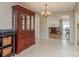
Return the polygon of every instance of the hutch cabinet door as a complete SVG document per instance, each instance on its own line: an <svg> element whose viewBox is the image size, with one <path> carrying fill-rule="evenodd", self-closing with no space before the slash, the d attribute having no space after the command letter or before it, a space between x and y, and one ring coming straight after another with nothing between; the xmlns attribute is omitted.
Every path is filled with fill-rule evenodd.
<svg viewBox="0 0 79 59"><path fill-rule="evenodd" d="M32 14L31 19L31 30L34 30L34 16Z"/></svg>
<svg viewBox="0 0 79 59"><path fill-rule="evenodd" d="M30 15L26 15L26 30L30 30Z"/></svg>
<svg viewBox="0 0 79 59"><path fill-rule="evenodd" d="M20 29L22 33L25 29L25 16L26 15L22 14L20 16Z"/></svg>

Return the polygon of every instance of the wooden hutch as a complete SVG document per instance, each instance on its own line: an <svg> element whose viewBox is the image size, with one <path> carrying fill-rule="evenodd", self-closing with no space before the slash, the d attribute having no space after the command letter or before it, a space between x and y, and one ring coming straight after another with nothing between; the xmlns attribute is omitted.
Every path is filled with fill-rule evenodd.
<svg viewBox="0 0 79 59"><path fill-rule="evenodd" d="M12 18L13 19L12 22L12 27L15 31L16 32L15 35L15 51L17 54L21 52L23 50L29 47L34 44L35 44L35 12L34 12L23 7L18 5L14 6L12 6L13 13L11 14L13 15Z"/></svg>

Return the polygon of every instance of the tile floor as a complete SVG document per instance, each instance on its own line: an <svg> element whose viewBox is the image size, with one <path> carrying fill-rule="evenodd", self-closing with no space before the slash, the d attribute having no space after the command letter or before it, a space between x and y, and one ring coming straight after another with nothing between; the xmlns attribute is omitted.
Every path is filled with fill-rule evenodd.
<svg viewBox="0 0 79 59"><path fill-rule="evenodd" d="M16 55L16 57L79 57L79 47L76 47L68 42L68 40L48 40L40 39L40 40L36 42L36 44L27 49L23 51L19 54Z"/></svg>

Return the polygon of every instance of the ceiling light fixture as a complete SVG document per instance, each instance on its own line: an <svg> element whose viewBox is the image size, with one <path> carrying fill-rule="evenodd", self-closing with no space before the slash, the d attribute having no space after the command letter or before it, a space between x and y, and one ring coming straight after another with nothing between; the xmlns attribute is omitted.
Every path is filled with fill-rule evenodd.
<svg viewBox="0 0 79 59"><path fill-rule="evenodd" d="M52 13L50 13L47 9L47 4L45 4L45 11L40 13L42 14L40 15L42 15L46 17L52 15Z"/></svg>

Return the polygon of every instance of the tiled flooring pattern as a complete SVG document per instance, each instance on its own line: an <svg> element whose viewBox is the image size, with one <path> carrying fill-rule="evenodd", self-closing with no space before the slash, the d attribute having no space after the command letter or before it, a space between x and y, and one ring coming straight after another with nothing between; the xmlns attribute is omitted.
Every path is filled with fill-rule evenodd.
<svg viewBox="0 0 79 59"><path fill-rule="evenodd" d="M16 55L16 57L79 57L79 47L77 47L69 43L68 40L48 40L40 39L40 40L36 42L36 44L27 49L23 51L19 54Z"/></svg>

